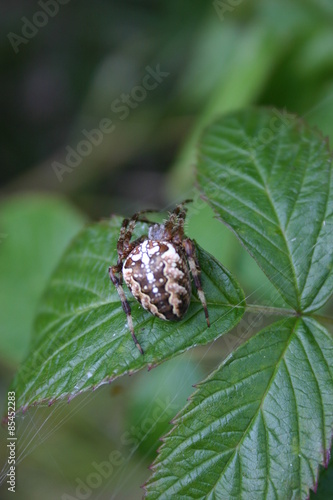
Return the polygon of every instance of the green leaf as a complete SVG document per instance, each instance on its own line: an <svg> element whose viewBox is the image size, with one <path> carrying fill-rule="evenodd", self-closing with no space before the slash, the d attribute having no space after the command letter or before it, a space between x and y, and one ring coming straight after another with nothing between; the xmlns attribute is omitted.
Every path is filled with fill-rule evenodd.
<svg viewBox="0 0 333 500"><path fill-rule="evenodd" d="M198 179L201 189L219 216L235 233L287 302L298 311L312 311L321 307L333 293L333 248L331 235L333 230L332 157L325 140L316 132L294 117L275 110L261 109L249 109L225 116L208 128L203 137L199 148Z"/></svg>
<svg viewBox="0 0 333 500"><path fill-rule="evenodd" d="M243 292L227 271L211 256L198 247L198 256L202 269L203 288L206 295L212 327L207 327L201 304L194 293L187 316L179 323L165 322L154 317L140 306L134 299L130 298L135 331L146 355L141 355L132 340L118 294L108 277L108 266L117 262L116 247L122 219L114 218L86 228L71 244L52 277L46 293L40 305L35 325L34 341L29 354L15 378L12 389L17 392L17 407L25 407L37 402L56 400L67 395L71 397L82 391L99 385L126 373L130 373L146 366L151 366L199 344L205 344L217 338L238 323L243 314L245 305ZM137 234L146 233L146 226L139 224Z"/></svg>
<svg viewBox="0 0 333 500"><path fill-rule="evenodd" d="M333 423L333 344L331 336L315 320L290 318L273 324L260 332L227 358L222 365L201 384L188 404L174 420L175 426L165 439L156 462L153 466L154 472L146 487L148 499L189 498L201 498L218 499L242 498L257 500L267 498L305 498L316 481L319 463L328 461Z"/></svg>
<svg viewBox="0 0 333 500"><path fill-rule="evenodd" d="M37 305L44 288L63 252L71 239L82 227L84 223L83 216L62 199L49 196L31 195L9 199L0 205L0 310L1 324L0 347L1 356L5 359L14 362L19 362L26 355Z"/></svg>

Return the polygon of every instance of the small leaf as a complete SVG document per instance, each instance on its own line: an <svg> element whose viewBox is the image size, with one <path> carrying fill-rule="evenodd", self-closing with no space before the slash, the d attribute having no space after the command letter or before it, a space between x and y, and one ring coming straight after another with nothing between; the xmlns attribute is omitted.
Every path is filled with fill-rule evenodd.
<svg viewBox="0 0 333 500"><path fill-rule="evenodd" d="M21 367L14 381L12 390L17 391L17 407L25 407L37 402L53 400L67 395L72 396L122 375L160 362L199 344L206 344L232 328L242 317L245 305L243 292L227 271L211 256L198 247L198 256L202 269L202 279L212 326L208 329L201 304L194 293L188 313L180 323L161 321L145 311L128 292L136 334L145 352L144 357L140 354L132 340L118 294L108 277L108 266L117 262L116 247L122 219L115 218L86 228L72 243L52 277L45 295L40 305L35 325L34 341L29 355ZM146 228L142 223L138 228L138 234L145 234Z"/></svg>
<svg viewBox="0 0 333 500"><path fill-rule="evenodd" d="M305 498L309 493L309 489L315 485L320 463L327 462L333 428L333 342L331 336L315 320L290 318L273 324L260 332L227 358L222 365L201 384L188 404L174 420L175 426L165 439L153 468L154 472L146 487L148 499L187 498L200 498L219 499L242 498L257 500L268 498Z"/></svg>
<svg viewBox="0 0 333 500"><path fill-rule="evenodd" d="M208 128L202 139L199 149L198 182L207 199L224 222L232 228L246 248L289 304L298 311L313 311L322 306L333 293L333 256L332 233L333 229L332 156L324 139L316 132L294 117L274 110L260 109L249 109L225 116Z"/></svg>

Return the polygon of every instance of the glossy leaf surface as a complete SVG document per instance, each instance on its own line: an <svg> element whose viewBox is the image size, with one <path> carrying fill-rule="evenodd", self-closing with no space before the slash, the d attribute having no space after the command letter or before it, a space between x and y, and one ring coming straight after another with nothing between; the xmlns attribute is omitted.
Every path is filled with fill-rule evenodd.
<svg viewBox="0 0 333 500"><path fill-rule="evenodd" d="M207 199L222 220L231 227L246 248L289 304L298 311L312 311L322 306L333 293L333 255L332 234L333 230L332 157L326 142L318 132L313 130L291 115L274 110L263 109L257 110L249 109L224 116L206 130L199 147L198 178L199 184Z"/></svg>

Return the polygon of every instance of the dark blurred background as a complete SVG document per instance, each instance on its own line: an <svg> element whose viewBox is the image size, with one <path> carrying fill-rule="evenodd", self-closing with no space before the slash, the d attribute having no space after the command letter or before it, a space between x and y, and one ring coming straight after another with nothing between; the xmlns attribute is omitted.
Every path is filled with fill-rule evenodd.
<svg viewBox="0 0 333 500"><path fill-rule="evenodd" d="M231 0L207 2L203 0L164 1L48 0L2 0L0 7L0 43L1 65L0 94L1 123L0 136L1 179L0 190L0 303L1 331L0 340L1 410L3 410L7 387L20 360L26 355L37 302L64 248L85 222L107 217L112 213L130 215L138 209L169 210L180 200L193 196L195 201L189 213L187 232L231 270L244 288L250 302L283 304L256 265L241 247L235 237L215 219L193 188L195 153L194 147L203 127L219 114L249 105L274 106L299 115L333 139L333 4L331 0ZM17 498L66 498L65 494L76 496L75 487L95 470L93 463L107 460L113 449L125 459L102 483L85 492L86 498L113 499L141 498L140 486L149 476L147 467L154 458L159 436L171 428L168 423L192 391L191 384L199 381L226 356L243 337L258 329L258 318L253 317L211 347L199 348L147 373L120 380L118 384L78 398L69 405L60 404L57 409L34 410L18 422L22 454L26 443L28 456L18 468ZM166 406L166 417L154 422L144 439L146 423L158 405ZM143 88L150 73L150 87L155 77L156 88ZM109 124L108 132L98 133L101 122ZM82 146L88 135L96 144ZM0 450L1 468L7 450ZM3 484L1 498L10 498ZM174 392L178 379L184 383ZM140 435L138 448L134 443L136 435Z"/></svg>

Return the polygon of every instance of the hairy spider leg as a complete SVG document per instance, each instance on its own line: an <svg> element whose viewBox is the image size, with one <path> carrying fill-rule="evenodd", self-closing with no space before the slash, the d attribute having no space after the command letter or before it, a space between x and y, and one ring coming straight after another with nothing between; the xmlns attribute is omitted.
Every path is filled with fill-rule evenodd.
<svg viewBox="0 0 333 500"><path fill-rule="evenodd" d="M130 219L124 219L120 231L120 235L117 243L118 261L119 265L124 258L125 253L127 253L130 245L130 240L132 236L135 227L136 221L133 217Z"/></svg>
<svg viewBox="0 0 333 500"><path fill-rule="evenodd" d="M203 307L206 319L207 325L210 328L210 323L206 299L202 287L200 275L201 271L200 267L199 262L196 255L196 251L194 243L190 238L185 238L182 242L184 248L187 256L190 269L194 282L196 288L198 292L198 295Z"/></svg>
<svg viewBox="0 0 333 500"><path fill-rule="evenodd" d="M169 218L165 224L165 228L170 240L175 241L180 243L184 236L184 226L187 210L184 205L193 201L194 200L188 199L183 202L177 206L169 216Z"/></svg>
<svg viewBox="0 0 333 500"><path fill-rule="evenodd" d="M109 267L109 275L112 282L115 286L120 298L123 310L126 313L128 326L132 336L134 342L142 355L144 354L144 352L136 337L134 330L133 323L130 306L126 298L122 285L122 277L121 270L123 265L119 264L115 266Z"/></svg>
<svg viewBox="0 0 333 500"><path fill-rule="evenodd" d="M130 252L134 247L133 243L137 243L138 240L135 242L130 243L135 227L137 222L146 222L150 224L154 224L146 218L141 216L146 213L152 213L157 211L152 209L146 209L148 210L143 210L136 213L129 219L124 219L121 227L120 234L117 244L118 260L118 264L124 260ZM128 251L129 247L132 249ZM124 258L125 252L126 256Z"/></svg>

